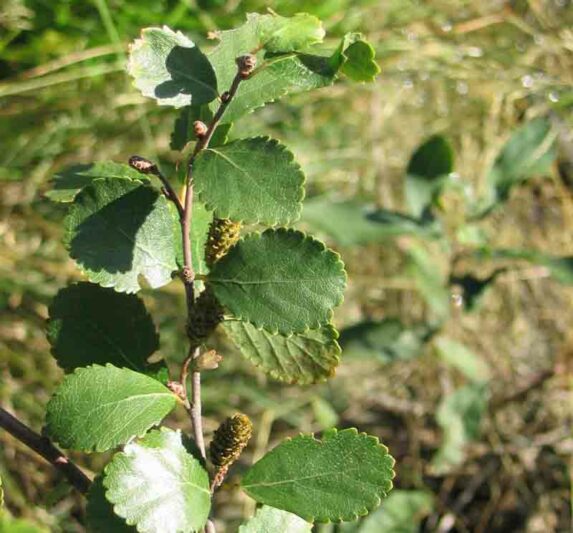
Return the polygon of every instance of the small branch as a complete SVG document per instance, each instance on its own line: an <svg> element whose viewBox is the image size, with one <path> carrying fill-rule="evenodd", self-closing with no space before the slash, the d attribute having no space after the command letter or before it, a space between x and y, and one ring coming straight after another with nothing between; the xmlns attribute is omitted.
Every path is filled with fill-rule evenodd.
<svg viewBox="0 0 573 533"><path fill-rule="evenodd" d="M67 457L58 450L47 438L43 437L31 429L5 410L0 407L0 426L17 439L42 457L57 469L62 472L69 482L73 486L80 492L84 494L89 490L91 483L90 479Z"/></svg>
<svg viewBox="0 0 573 533"><path fill-rule="evenodd" d="M164 195L174 203L177 209L180 219L183 219L184 213L183 207L179 198L168 180L161 172L156 164L151 161L139 156L135 155L129 158L129 165L136 170L145 175L154 175L162 182Z"/></svg>

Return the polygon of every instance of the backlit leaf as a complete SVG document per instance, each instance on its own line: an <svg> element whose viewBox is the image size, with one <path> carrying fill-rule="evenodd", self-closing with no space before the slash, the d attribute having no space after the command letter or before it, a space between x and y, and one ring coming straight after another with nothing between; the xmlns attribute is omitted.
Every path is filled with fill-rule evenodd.
<svg viewBox="0 0 573 533"><path fill-rule="evenodd" d="M336 341L338 334L332 325L327 325L320 328L288 336L277 334L272 334L265 330L259 330L249 323L240 321L225 321L222 326L243 355L253 363L275 379L290 383L307 384L323 381L333 375L334 371L340 360L340 348Z"/></svg>

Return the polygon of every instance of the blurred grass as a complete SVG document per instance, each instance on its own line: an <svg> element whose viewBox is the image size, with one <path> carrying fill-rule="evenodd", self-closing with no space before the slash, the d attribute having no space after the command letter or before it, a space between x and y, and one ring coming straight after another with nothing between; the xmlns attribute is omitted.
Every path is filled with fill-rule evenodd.
<svg viewBox="0 0 573 533"><path fill-rule="evenodd" d="M67 0L4 0L0 10L0 402L36 428L42 426L44 406L62 374L51 359L43 331L48 303L57 290L79 276L60 243L63 209L42 198L52 173L66 165L101 159L124 161L133 153L158 157L165 168L172 168L178 156L167 149L174 113L139 97L123 72L125 45L146 25L167 24L182 30L204 45L206 32L239 24L245 12L271 7L283 15L306 10L323 17L331 38L352 30L363 31L376 46L383 73L376 84L357 86L345 83L308 95L300 95L245 118L233 134L270 133L291 146L307 172L310 194L328 192L339 198L357 198L392 210L403 206L401 176L411 150L432 133L445 133L456 147L456 168L463 183L479 192L489 164L512 129L525 118L549 113L560 132L561 160L552 180L535 182L513 194L509 204L486 225L496 245L529 247L560 255L573 254L573 113L573 9L569 0L471 1L457 0L303 1ZM434 416L440 397L463 381L430 351L418 360L383 366L375 361L344 360L336 378L323 386L296 388L271 383L236 356L227 356L221 369L205 378L205 409L209 434L224 416L240 409L252 416L258 433L243 464L286 436L303 431L319 431L330 424L355 425L380 437L398 459L398 487L432 489L438 504L423 526L428 531L567 531L571 522L572 423L573 293L529 269L500 278L476 315L455 315L446 333L469 346L493 367L492 395L499 398L549 368L555 375L522 398L489 411L481 440L470 447L466 463L447 475L432 475L427 465L440 440ZM351 274L346 302L335 318L340 326L364 319L398 315L409 324L426 317L426 308L403 271L403 260L393 244L341 249ZM56 531L81 531L81 502L64 488L52 471L18 443L1 433L0 468L9 510ZM183 353L182 291L175 284L144 296L162 334L162 354L174 361ZM217 496L221 514L230 526L253 507L229 485ZM459 218L459 197L446 198L446 218ZM96 470L104 458L96 457L83 463Z"/></svg>

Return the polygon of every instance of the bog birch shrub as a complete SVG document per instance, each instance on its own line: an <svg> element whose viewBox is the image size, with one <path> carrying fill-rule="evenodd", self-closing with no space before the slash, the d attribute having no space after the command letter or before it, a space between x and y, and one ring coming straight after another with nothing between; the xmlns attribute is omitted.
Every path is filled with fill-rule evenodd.
<svg viewBox="0 0 573 533"><path fill-rule="evenodd" d="M185 175L182 193L176 177L163 174L156 162L134 155L128 163L98 162L59 173L48 195L52 200L71 204L65 222L65 246L86 279L60 290L49 309L48 336L54 357L67 374L47 406L45 434L63 448L85 452L115 452L88 492L87 521L92 531L189 532L215 529L210 505L227 472L247 444L252 432L251 420L241 413L221 422L210 443L204 443L201 415L201 372L215 370L222 358L209 344L214 329L223 330L248 360L274 379L293 384L311 384L331 377L340 359L339 335L331 323L333 309L341 303L346 283L345 267L339 255L311 236L290 227L301 215L305 176L288 147L267 136L227 138L232 125L244 115L287 95L329 86L340 77L359 82L372 81L379 71L372 48L360 34L348 34L330 51L323 45L324 31L319 19L303 13L288 19L274 14L251 14L240 28L218 33L218 44L204 53L188 37L165 26L145 29L131 45L127 69L139 91L162 106L180 108L171 140L172 149L181 150ZM376 438L353 429L330 429L320 436L302 435L285 440L248 468L242 477L241 490L263 506L239 531L310 531L313 522L352 521L376 509L392 487L394 459ZM144 285L156 289L178 279L184 284L188 316L186 331L190 349L175 377L164 361L148 362L161 343L151 317L137 293ZM188 410L193 439L161 423L176 407Z"/></svg>

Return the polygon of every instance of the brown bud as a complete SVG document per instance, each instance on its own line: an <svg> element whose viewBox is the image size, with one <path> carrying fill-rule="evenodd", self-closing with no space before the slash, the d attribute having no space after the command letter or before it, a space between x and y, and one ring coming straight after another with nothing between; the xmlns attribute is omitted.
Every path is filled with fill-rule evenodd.
<svg viewBox="0 0 573 533"><path fill-rule="evenodd" d="M254 70L256 66L256 58L253 54L248 54L236 58L236 62L238 69L240 75L242 79L246 79L251 75Z"/></svg>
<svg viewBox="0 0 573 533"><path fill-rule="evenodd" d="M198 120L193 123L193 127L194 133L197 138L201 138L205 136L207 132L208 129L205 123L199 120Z"/></svg>
<svg viewBox="0 0 573 533"><path fill-rule="evenodd" d="M229 91L226 91L222 93L220 98L221 98L222 103L226 103L230 101L231 95Z"/></svg>
<svg viewBox="0 0 573 533"><path fill-rule="evenodd" d="M157 171L157 167L154 163L149 160L139 156L135 155L129 158L129 165L133 168L141 173L146 174L155 174Z"/></svg>
<svg viewBox="0 0 573 533"><path fill-rule="evenodd" d="M199 356L194 362L194 368L198 371L209 370L213 370L218 368L220 362L222 361L223 357L214 350L209 350L199 355Z"/></svg>
<svg viewBox="0 0 573 533"><path fill-rule="evenodd" d="M236 461L250 440L252 433L252 423L246 415L239 413L226 419L215 432L213 439L210 445L210 456L212 464L219 468L226 467Z"/></svg>

